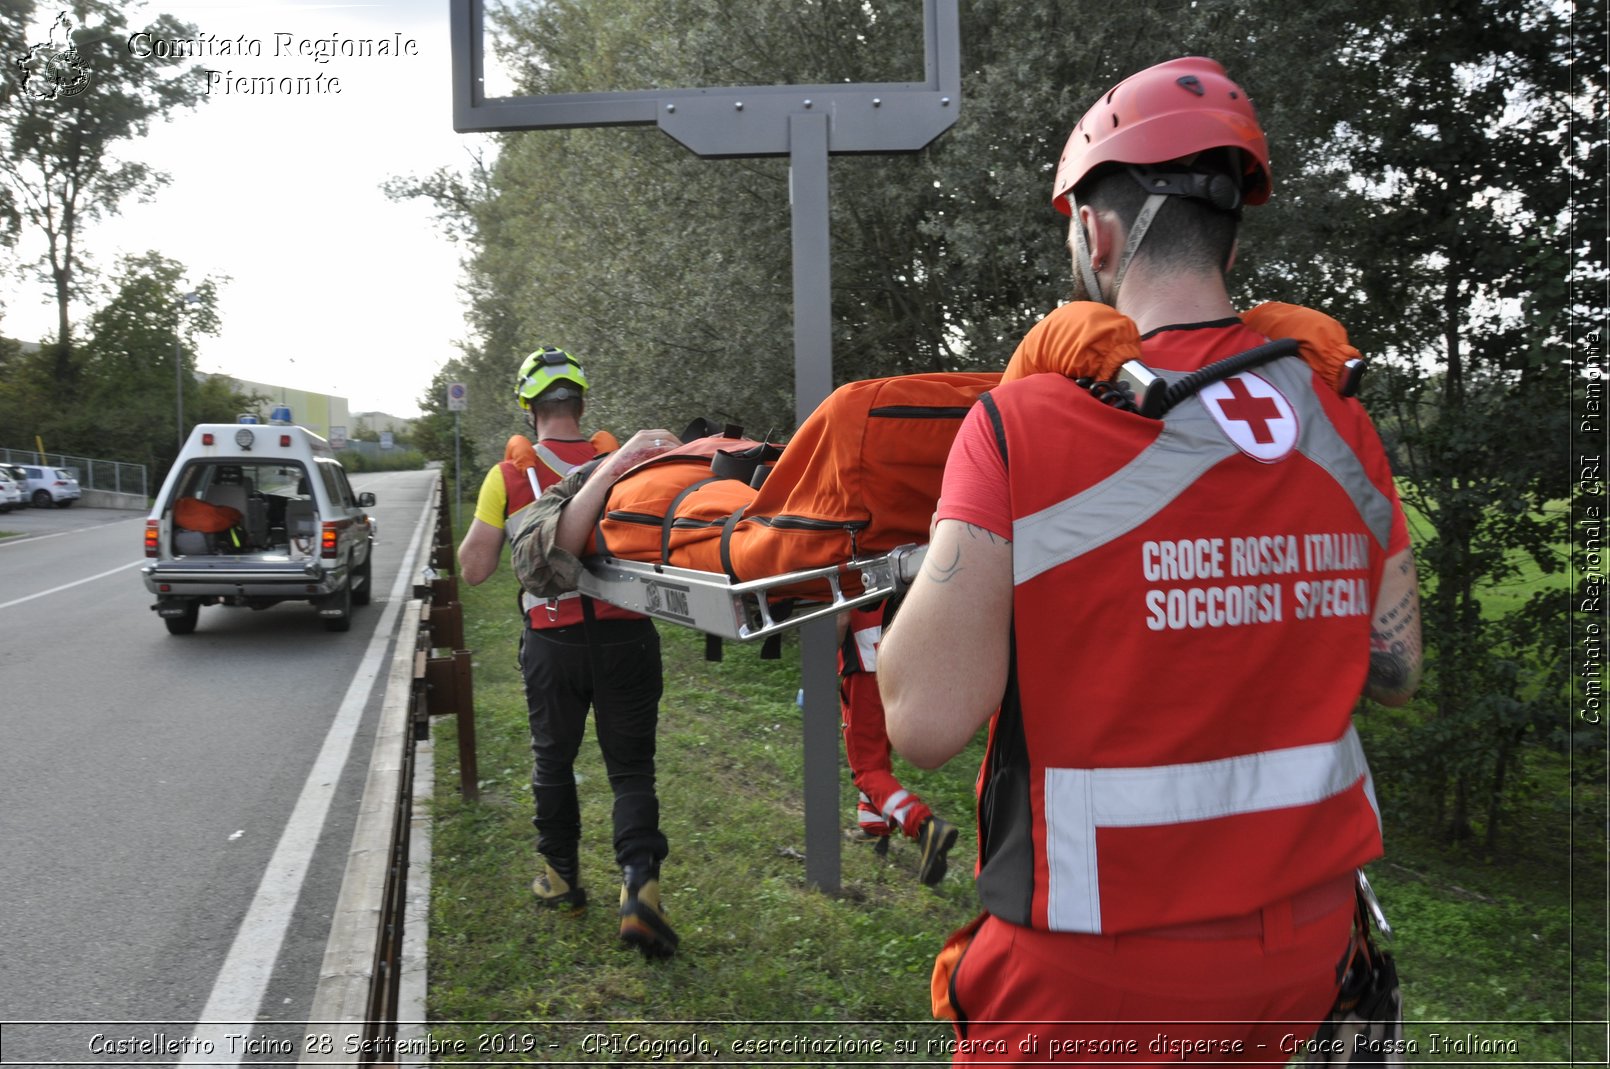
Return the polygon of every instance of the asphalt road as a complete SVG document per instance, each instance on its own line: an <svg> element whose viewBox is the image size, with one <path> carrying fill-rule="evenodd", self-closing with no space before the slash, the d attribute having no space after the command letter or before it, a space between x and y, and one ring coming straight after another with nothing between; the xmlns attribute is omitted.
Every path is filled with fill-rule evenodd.
<svg viewBox="0 0 1610 1069"><path fill-rule="evenodd" d="M205 607L194 635L169 636L141 582L143 515L102 509L26 510L0 515L0 531L21 533L0 541L0 1020L0 1058L7 1065L39 1061L115 1064L176 1060L148 1049L108 1053L107 1041L156 1036L183 1042L198 1019L240 1021L239 1033L292 1038L304 1029L244 1024L307 1021L342 874L397 626L424 559L414 552L436 473L408 472L353 477L355 489L374 491L379 529L372 605L357 609L350 632L329 633L306 604L291 603L264 610Z"/></svg>

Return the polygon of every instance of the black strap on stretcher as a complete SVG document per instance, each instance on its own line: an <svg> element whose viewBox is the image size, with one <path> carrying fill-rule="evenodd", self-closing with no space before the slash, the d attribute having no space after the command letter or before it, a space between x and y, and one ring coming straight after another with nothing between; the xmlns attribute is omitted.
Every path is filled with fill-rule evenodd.
<svg viewBox="0 0 1610 1069"><path fill-rule="evenodd" d="M757 490L770 472L770 467L782 456L782 447L769 443L763 443L741 451L717 450L711 460L711 471L715 477L736 479Z"/></svg>
<svg viewBox="0 0 1610 1069"><path fill-rule="evenodd" d="M721 476L713 475L690 484L678 492L668 505L662 518L661 563L669 566L670 544L671 535L677 509L685 498L701 487L717 480Z"/></svg>

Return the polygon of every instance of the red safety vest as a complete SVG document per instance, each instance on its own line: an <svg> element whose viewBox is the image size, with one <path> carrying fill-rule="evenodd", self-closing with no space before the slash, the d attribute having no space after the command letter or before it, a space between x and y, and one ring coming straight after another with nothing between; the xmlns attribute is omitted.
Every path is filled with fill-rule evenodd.
<svg viewBox="0 0 1610 1069"><path fill-rule="evenodd" d="M1287 358L1211 385L1157 421L1105 407L1069 379L1046 374L1002 385L986 399L1007 466L1012 512L1014 587L1012 668L979 783L980 897L990 913L1014 923L1058 931L1121 933L1244 914L1355 867L1381 854L1380 825L1369 771L1350 718L1367 673L1373 604L1398 507L1384 453L1361 405L1340 399L1300 361Z"/></svg>
<svg viewBox="0 0 1610 1069"><path fill-rule="evenodd" d="M534 468L540 488L544 491L599 454L589 441L540 440L533 446L539 463ZM521 590L519 607L533 629L550 629L573 626L584 622L581 595L573 592L551 599L542 599ZM508 460L497 465L503 477L506 497L505 512L506 517L533 503L536 497L527 475ZM596 619L638 619L641 615L605 602L593 600Z"/></svg>
<svg viewBox="0 0 1610 1069"><path fill-rule="evenodd" d="M877 673L877 652L885 630L890 601L885 600L849 610L845 637L840 650L840 674L845 675L857 672Z"/></svg>

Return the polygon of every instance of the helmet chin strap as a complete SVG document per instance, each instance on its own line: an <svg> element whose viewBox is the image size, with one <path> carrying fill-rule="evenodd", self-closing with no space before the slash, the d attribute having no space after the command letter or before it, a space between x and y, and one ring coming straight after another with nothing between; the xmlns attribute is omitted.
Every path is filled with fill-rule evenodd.
<svg viewBox="0 0 1610 1069"><path fill-rule="evenodd" d="M1075 220L1073 228L1075 234L1076 258L1087 291L1095 300L1116 308L1119 291L1135 253L1152 224L1158 211L1169 195L1158 193L1150 194L1130 227L1125 246L1120 256L1110 297L1104 293L1095 272L1084 228L1077 220L1078 206L1071 192L1067 198Z"/></svg>
<svg viewBox="0 0 1610 1069"><path fill-rule="evenodd" d="M1120 286L1132 261L1133 256L1150 227L1158 210L1167 198L1167 194L1150 194L1141 208L1130 228L1128 237L1120 259L1113 287L1112 303L1115 308Z"/></svg>

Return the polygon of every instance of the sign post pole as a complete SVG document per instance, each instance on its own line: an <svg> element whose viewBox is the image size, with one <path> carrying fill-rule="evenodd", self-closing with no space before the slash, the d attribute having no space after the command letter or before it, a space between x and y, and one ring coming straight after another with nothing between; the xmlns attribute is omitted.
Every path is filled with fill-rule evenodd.
<svg viewBox="0 0 1610 1069"><path fill-rule="evenodd" d="M467 386L463 383L450 383L447 392L448 409L454 412L454 439L455 443L453 480L454 488L454 502L453 519L455 531L457 530L462 506L461 483L461 432L460 428L461 414L467 407Z"/></svg>

